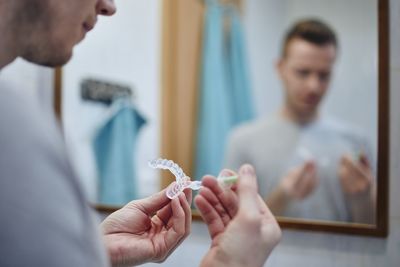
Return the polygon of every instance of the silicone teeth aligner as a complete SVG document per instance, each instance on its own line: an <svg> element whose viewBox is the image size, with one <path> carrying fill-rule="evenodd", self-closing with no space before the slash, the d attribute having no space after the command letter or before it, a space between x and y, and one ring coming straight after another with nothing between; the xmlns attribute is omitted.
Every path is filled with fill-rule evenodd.
<svg viewBox="0 0 400 267"><path fill-rule="evenodd" d="M155 160L149 161L149 167L156 169L166 169L170 171L176 178L176 182L172 183L168 188L166 192L167 197L171 199L176 198L184 189L189 188L193 190L197 190L201 188L201 181L190 181L190 177L187 176L179 166L179 165L170 160L160 158Z"/></svg>
<svg viewBox="0 0 400 267"><path fill-rule="evenodd" d="M159 158L161 159L156 159L149 162L150 167L151 167L155 169L166 169L170 171L176 178L178 180L183 180L186 176L182 169L180 168L178 164L175 163L171 160L163 159Z"/></svg>

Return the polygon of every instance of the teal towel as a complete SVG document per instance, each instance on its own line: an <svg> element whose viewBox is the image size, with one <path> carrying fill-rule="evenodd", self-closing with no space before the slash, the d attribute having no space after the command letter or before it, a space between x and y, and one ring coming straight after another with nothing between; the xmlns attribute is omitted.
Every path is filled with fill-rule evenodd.
<svg viewBox="0 0 400 267"><path fill-rule="evenodd" d="M228 89L227 73L225 57L223 22L223 8L215 1L208 1L207 10L205 16L205 25L203 39L203 54L200 83L200 91L198 117L198 123L195 162L195 178L199 179L205 174L218 174L220 167L222 163L226 137L232 125L231 110Z"/></svg>
<svg viewBox="0 0 400 267"><path fill-rule="evenodd" d="M229 75L229 80L231 89L233 121L234 126L243 122L254 118L254 112L253 101L251 91L251 87L248 75L248 68L247 59L245 53L246 49L245 48L243 32L242 26L238 10L233 6L229 6L231 7L227 10L230 18L231 28L229 33L227 42L228 44L228 51L227 64Z"/></svg>
<svg viewBox="0 0 400 267"><path fill-rule="evenodd" d="M135 161L136 141L139 130L145 122L145 120L132 105L129 101L121 98L113 101L111 108L112 112L110 116L96 134L93 144L95 157L98 169L98 198L99 204L110 205L122 205L134 199L138 198L137 185L137 180L134 163Z"/></svg>
<svg viewBox="0 0 400 267"><path fill-rule="evenodd" d="M234 6L224 7L214 0L208 0L205 21L203 40L203 56L201 68L197 134L195 157L195 178L199 179L206 174L217 175L221 169L224 155L227 137L231 129L238 123L254 118L250 84L248 77L244 48L242 28L238 13ZM224 18L227 14L231 22L231 27L227 37L224 36Z"/></svg>

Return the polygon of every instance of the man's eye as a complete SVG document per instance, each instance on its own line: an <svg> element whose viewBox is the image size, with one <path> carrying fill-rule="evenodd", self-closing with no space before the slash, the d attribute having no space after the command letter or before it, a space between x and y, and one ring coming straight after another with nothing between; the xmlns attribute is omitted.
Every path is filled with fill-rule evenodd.
<svg viewBox="0 0 400 267"><path fill-rule="evenodd" d="M330 76L330 73L320 73L319 75L319 79L322 81L326 81L329 80Z"/></svg>
<svg viewBox="0 0 400 267"><path fill-rule="evenodd" d="M307 70L297 70L297 74L298 76L303 78L308 76L310 72Z"/></svg>

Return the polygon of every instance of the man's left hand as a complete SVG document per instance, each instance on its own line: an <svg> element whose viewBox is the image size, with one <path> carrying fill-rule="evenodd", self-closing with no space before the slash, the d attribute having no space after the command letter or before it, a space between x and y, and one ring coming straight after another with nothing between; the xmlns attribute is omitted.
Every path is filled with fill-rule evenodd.
<svg viewBox="0 0 400 267"><path fill-rule="evenodd" d="M348 194L353 195L366 192L370 189L373 179L373 173L369 163L366 157L362 154L356 161L349 155L342 156L341 160L339 165L338 174L343 191Z"/></svg>
<svg viewBox="0 0 400 267"><path fill-rule="evenodd" d="M121 209L113 213L102 222L101 227L108 252L113 266L128 266L142 264L146 262L163 262L174 250L190 233L192 215L190 206L192 197L191 190L185 190L185 193L181 193L179 197L171 200L166 197L165 190L164 190L147 198L133 201L129 203Z"/></svg>

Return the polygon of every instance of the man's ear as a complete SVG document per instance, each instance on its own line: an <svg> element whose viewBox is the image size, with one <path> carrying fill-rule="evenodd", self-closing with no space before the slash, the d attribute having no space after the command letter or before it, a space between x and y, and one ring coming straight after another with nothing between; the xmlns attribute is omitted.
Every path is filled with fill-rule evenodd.
<svg viewBox="0 0 400 267"><path fill-rule="evenodd" d="M275 65L275 69L281 80L283 79L285 64L285 60L284 58L280 58L276 61Z"/></svg>

